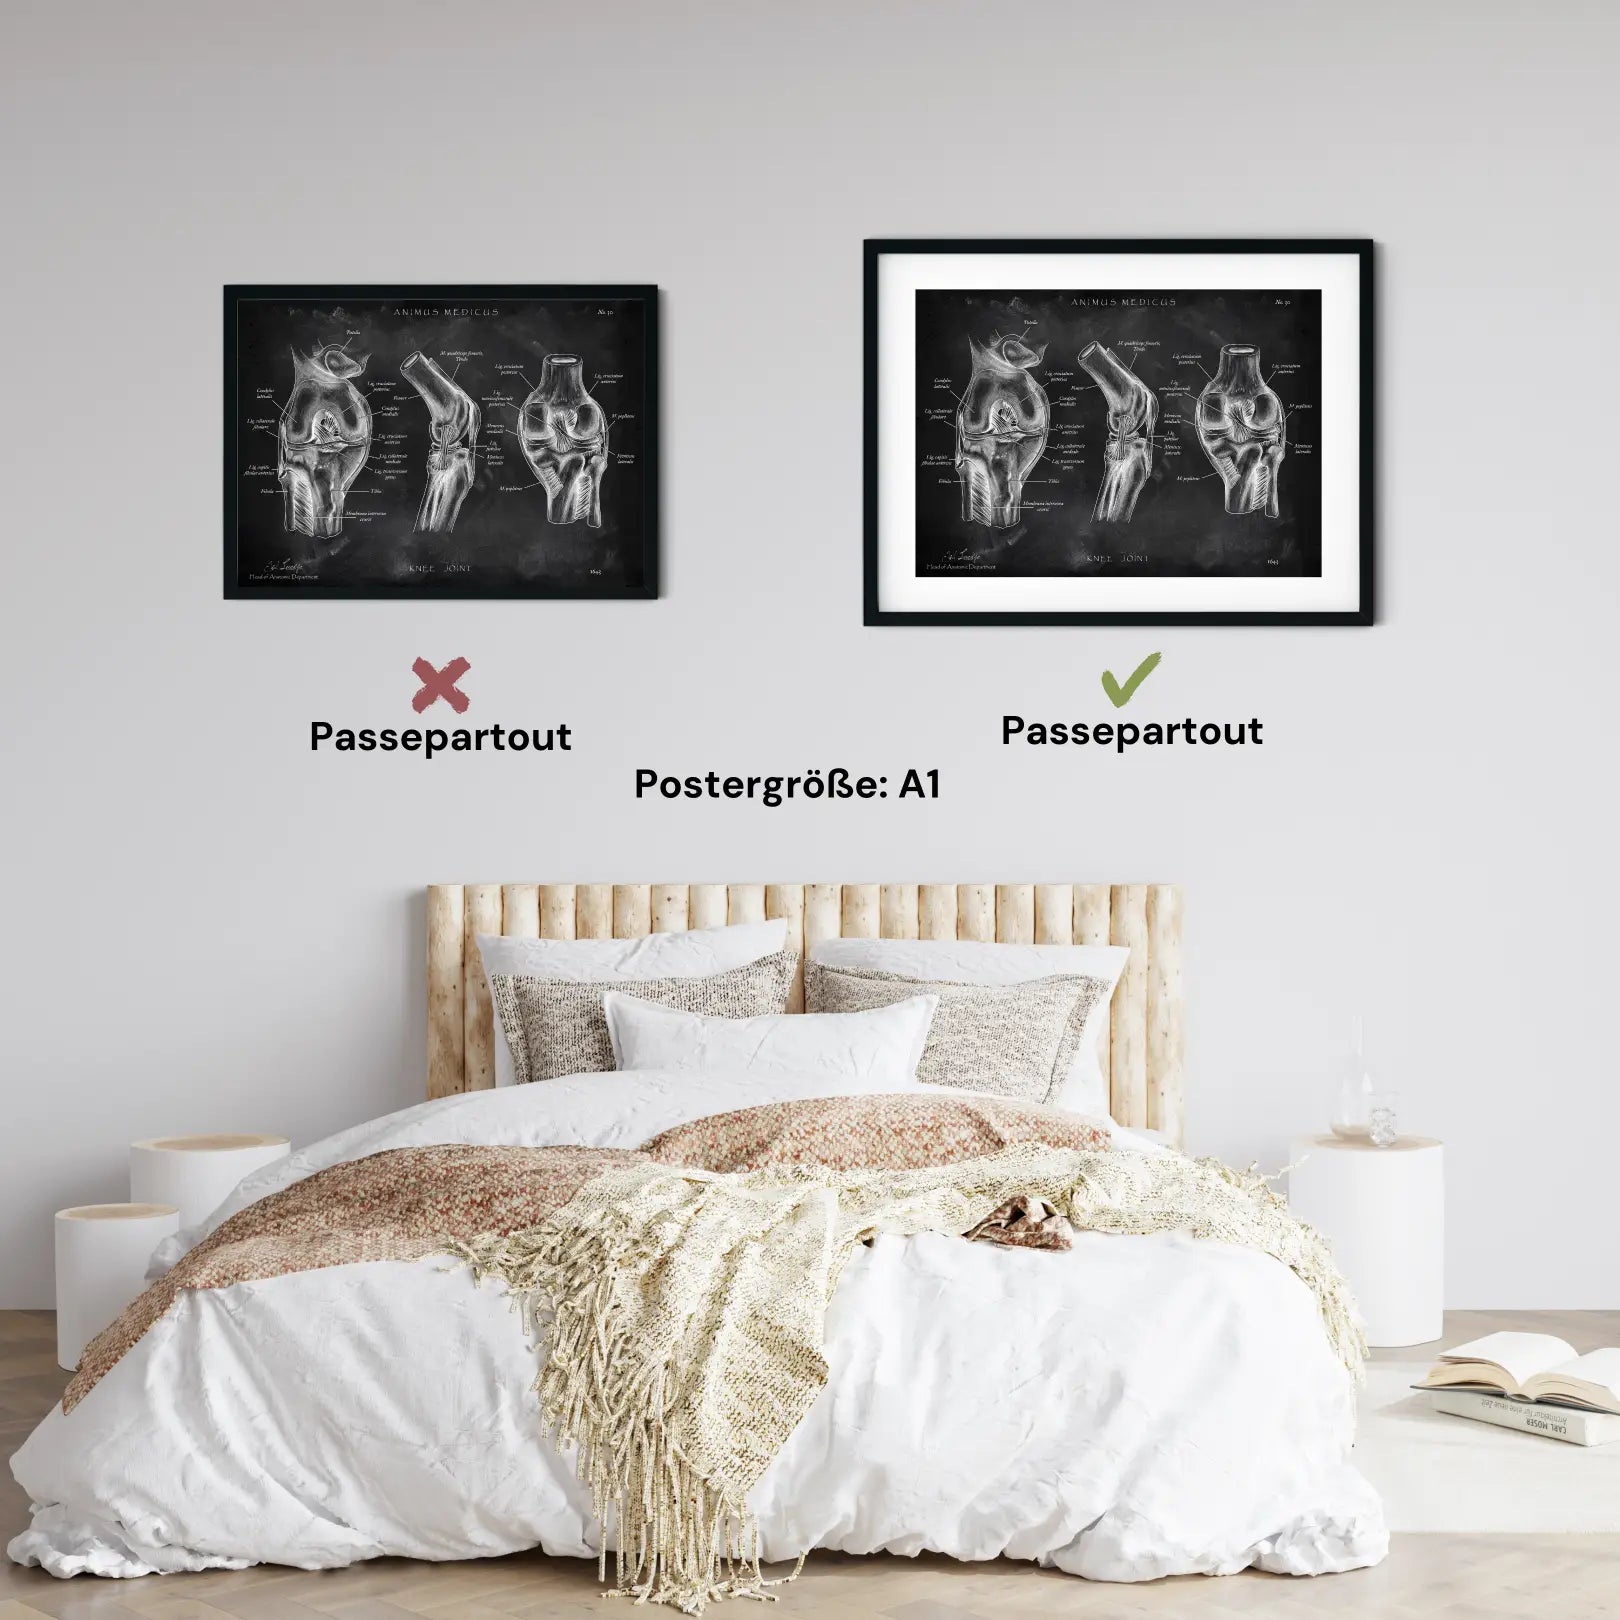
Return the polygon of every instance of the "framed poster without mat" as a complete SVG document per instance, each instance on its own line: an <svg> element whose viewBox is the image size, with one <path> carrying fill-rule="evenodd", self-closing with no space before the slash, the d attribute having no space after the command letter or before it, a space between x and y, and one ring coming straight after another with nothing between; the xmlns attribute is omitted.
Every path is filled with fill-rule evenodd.
<svg viewBox="0 0 1620 1620"><path fill-rule="evenodd" d="M655 598L658 593L658 456L657 289L653 286L271 286L224 288L224 593L227 598Z"/></svg>
<svg viewBox="0 0 1620 1620"><path fill-rule="evenodd" d="M865 245L865 624L870 625L1366 625L1375 622L1373 243L1369 241L868 240Z"/></svg>

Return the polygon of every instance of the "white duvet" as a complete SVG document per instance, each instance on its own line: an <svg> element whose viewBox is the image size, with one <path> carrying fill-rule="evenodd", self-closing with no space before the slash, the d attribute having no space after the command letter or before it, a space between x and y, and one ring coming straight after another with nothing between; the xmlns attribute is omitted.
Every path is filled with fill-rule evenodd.
<svg viewBox="0 0 1620 1620"><path fill-rule="evenodd" d="M934 1234L877 1240L848 1263L828 1317L829 1384L752 1495L770 1560L815 1548L1031 1559L1089 1578L1128 1581L1247 1568L1311 1575L1378 1562L1388 1544L1379 1501L1349 1462L1354 1413L1348 1378L1327 1344L1312 1293L1278 1262L1250 1250L1178 1237L1080 1236L1071 1253L1005 1250ZM319 1569L386 1554L446 1560L527 1550L594 1557L597 1532L570 1459L541 1438L533 1349L503 1294L438 1259L347 1266L183 1294L174 1307L68 1416L54 1409L11 1461L35 1507L32 1526L9 1544L13 1559L61 1574L135 1575L269 1562ZM388 1148L456 1142L636 1146L669 1125L751 1103L827 1092L824 1081L650 1073L587 1076L433 1102L337 1135L249 1178L204 1227L313 1170Z"/></svg>

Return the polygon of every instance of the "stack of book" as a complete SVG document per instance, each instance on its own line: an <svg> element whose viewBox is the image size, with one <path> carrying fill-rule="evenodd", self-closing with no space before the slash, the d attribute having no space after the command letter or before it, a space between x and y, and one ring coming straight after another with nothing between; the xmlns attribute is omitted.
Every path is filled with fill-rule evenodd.
<svg viewBox="0 0 1620 1620"><path fill-rule="evenodd" d="M1429 1392L1435 1410L1586 1446L1620 1441L1620 1348L1599 1349L1578 1357L1568 1343L1552 1335L1499 1331L1447 1351L1415 1388Z"/></svg>

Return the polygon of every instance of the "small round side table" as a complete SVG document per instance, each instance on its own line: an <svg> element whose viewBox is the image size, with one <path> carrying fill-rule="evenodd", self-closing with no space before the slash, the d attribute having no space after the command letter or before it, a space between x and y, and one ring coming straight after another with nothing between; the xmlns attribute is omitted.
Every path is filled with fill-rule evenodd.
<svg viewBox="0 0 1620 1620"><path fill-rule="evenodd" d="M1289 1199L1290 1210L1325 1236L1357 1299L1372 1347L1398 1347L1437 1340L1443 1333L1444 1190L1442 1143L1427 1137L1402 1137L1387 1148L1328 1135L1296 1139L1290 1146Z"/></svg>
<svg viewBox="0 0 1620 1620"><path fill-rule="evenodd" d="M175 1206L155 1203L119 1203L71 1207L55 1213L55 1264L58 1362L65 1370L76 1370L86 1344L121 1313L145 1288L145 1270L152 1251L162 1240L178 1231L179 1213Z"/></svg>
<svg viewBox="0 0 1620 1620"><path fill-rule="evenodd" d="M144 1139L130 1145L130 1197L136 1201L174 1204L179 1210L181 1229L193 1228L212 1214L245 1176L289 1154L290 1142L285 1136L217 1133Z"/></svg>

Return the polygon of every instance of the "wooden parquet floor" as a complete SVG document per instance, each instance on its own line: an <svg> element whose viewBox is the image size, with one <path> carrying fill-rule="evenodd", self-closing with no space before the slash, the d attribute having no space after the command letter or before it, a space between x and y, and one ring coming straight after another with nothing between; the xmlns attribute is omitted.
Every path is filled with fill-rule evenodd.
<svg viewBox="0 0 1620 1620"><path fill-rule="evenodd" d="M1376 1569L1311 1580L1246 1573L1228 1578L1183 1578L1135 1586L1098 1584L1008 1561L966 1565L930 1555L916 1559L815 1554L798 1584L786 1590L782 1620L1039 1620L1052 1616L1122 1620L1139 1615L1211 1620L1232 1616L1368 1616L1433 1620L1588 1620L1620 1616L1620 1536L1410 1536L1396 1536L1389 1559ZM593 1565L535 1554L441 1565L388 1558L324 1573L271 1568L118 1581L60 1580L0 1561L0 1620L391 1620L560 1620L588 1616L611 1620L618 1608L600 1597ZM0 1441L7 1457L59 1395L67 1377L55 1366L53 1318L46 1312L0 1312ZM1504 1326L1557 1333L1585 1349L1620 1342L1620 1312L1597 1313L1455 1313L1446 1322L1449 1343ZM27 1504L6 1471L0 1486L0 1538L7 1539L25 1524ZM1421 1348L1388 1353L1397 1359L1420 1359ZM737 1607L736 1620L757 1611Z"/></svg>

